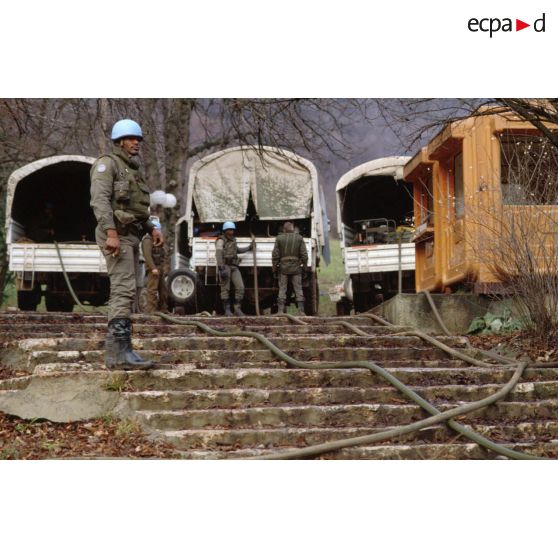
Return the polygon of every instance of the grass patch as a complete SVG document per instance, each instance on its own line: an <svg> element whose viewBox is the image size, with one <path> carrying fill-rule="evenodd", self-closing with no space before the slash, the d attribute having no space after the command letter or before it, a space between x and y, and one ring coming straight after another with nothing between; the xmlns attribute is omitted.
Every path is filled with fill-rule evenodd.
<svg viewBox="0 0 558 558"><path fill-rule="evenodd" d="M339 239L335 238L330 238L331 263L327 266L322 260L318 273L318 281L320 294L319 307L319 315L326 316L336 316L336 304L329 299L328 289L343 281L345 275Z"/></svg>

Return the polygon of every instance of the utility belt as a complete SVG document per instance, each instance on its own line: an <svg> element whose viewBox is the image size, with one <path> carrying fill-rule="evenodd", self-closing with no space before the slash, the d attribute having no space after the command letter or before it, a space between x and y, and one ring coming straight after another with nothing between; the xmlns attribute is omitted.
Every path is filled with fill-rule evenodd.
<svg viewBox="0 0 558 558"><path fill-rule="evenodd" d="M292 256L284 256L286 257L282 257L280 261L300 261L300 258Z"/></svg>
<svg viewBox="0 0 558 558"><path fill-rule="evenodd" d="M132 234L141 238L144 232L144 227L136 220L136 216L128 211L121 209L114 209L114 219L118 235L125 235Z"/></svg>
<svg viewBox="0 0 558 558"><path fill-rule="evenodd" d="M237 257L225 257L224 259L224 263L225 265L229 265L238 266L239 262L239 258Z"/></svg>
<svg viewBox="0 0 558 558"><path fill-rule="evenodd" d="M117 220L115 220L116 229L119 236L124 236L132 234L140 238L143 236L143 227L138 223L123 224Z"/></svg>

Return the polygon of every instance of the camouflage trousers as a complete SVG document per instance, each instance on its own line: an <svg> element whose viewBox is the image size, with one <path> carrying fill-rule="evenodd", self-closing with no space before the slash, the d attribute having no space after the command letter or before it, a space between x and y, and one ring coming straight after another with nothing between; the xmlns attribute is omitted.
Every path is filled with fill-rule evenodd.
<svg viewBox="0 0 558 558"><path fill-rule="evenodd" d="M105 246L107 237L106 232L97 227L95 232L97 243L105 257L110 284L110 296L108 304L108 321L118 318L130 318L132 312L137 306L137 279L140 268L139 263L139 247L140 239L134 234L119 235L120 243L120 256L114 257L106 251Z"/></svg>
<svg viewBox="0 0 558 558"><path fill-rule="evenodd" d="M155 275L152 273L147 273L146 298L146 307L145 309L147 313L152 313L158 310L165 312L168 310L168 292L166 282L163 275Z"/></svg>
<svg viewBox="0 0 558 558"><path fill-rule="evenodd" d="M304 302L304 296L302 288L302 274L300 273L290 275L281 273L279 275L279 286L278 303L283 305L286 301L286 296L288 285L289 278L291 278L293 288L295 296L297 302Z"/></svg>
<svg viewBox="0 0 558 558"><path fill-rule="evenodd" d="M230 294L231 282L233 283L235 294L235 301L239 302L243 301L245 288L241 274L237 266L224 266L229 272L227 279L220 279L221 291L221 299L228 302Z"/></svg>

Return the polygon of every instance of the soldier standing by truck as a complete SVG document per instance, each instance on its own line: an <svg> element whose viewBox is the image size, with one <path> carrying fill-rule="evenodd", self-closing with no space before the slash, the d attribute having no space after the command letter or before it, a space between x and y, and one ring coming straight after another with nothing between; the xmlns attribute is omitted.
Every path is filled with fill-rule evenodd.
<svg viewBox="0 0 558 558"><path fill-rule="evenodd" d="M168 292L166 284L165 277L169 272L169 260L166 245L161 245L155 246L152 236L148 234L142 239L142 252L144 257L147 276L146 297L146 313L152 313L158 310L164 312L168 311ZM158 216L152 215L150 218L156 229L161 230L161 225Z"/></svg>
<svg viewBox="0 0 558 558"><path fill-rule="evenodd" d="M251 246L239 249L234 235L236 227L232 221L227 221L223 224L222 231L222 235L216 240L216 260L218 268L221 285L221 298L224 308L226 316L233 316L230 307L230 293L231 281L233 285L235 293L234 308L234 315L239 316L245 316L241 309L241 305L244 295L245 290L243 280L238 265L240 260L238 254L245 253L251 250Z"/></svg>
<svg viewBox="0 0 558 558"><path fill-rule="evenodd" d="M131 338L132 330L131 315L136 296L136 272L139 265L139 239L146 233L152 235L154 246L161 246L164 242L162 232L154 227L149 218L149 190L140 173L138 163L134 157L138 155L143 135L140 126L132 120L124 119L116 122L112 128L111 139L114 144L113 153L97 158L91 169L91 206L97 219L96 240L105 257L110 283L110 292L105 361L107 368L144 369L152 367L154 363L145 360L132 350Z"/></svg>
<svg viewBox="0 0 558 558"><path fill-rule="evenodd" d="M293 223L287 221L283 226L283 232L278 235L276 239L272 254L272 263L274 274L279 279L278 310L279 313L285 313L286 295L289 278L291 280L298 308L301 315L305 315L304 306L304 296L302 288L302 276L308 263L308 256L303 237L299 233L295 231Z"/></svg>

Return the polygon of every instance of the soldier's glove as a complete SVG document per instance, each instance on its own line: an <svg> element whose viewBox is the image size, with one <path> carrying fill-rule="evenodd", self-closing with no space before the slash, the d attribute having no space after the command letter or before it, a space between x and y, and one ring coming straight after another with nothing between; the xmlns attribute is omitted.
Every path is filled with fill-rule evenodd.
<svg viewBox="0 0 558 558"><path fill-rule="evenodd" d="M308 278L308 271L304 265L301 269L302 279L305 280Z"/></svg>
<svg viewBox="0 0 558 558"><path fill-rule="evenodd" d="M223 267L219 268L219 275L222 281L223 280L227 280L229 277L229 271L227 268Z"/></svg>

